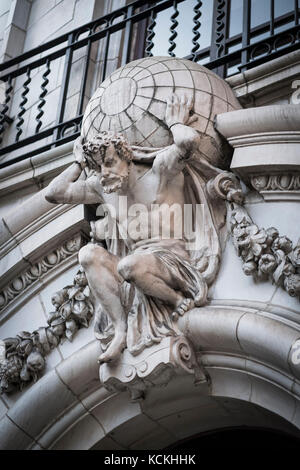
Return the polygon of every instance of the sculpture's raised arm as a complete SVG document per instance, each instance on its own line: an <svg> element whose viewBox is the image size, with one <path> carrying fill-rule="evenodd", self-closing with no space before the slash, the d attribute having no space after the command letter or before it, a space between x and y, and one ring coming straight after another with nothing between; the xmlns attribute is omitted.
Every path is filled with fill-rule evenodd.
<svg viewBox="0 0 300 470"><path fill-rule="evenodd" d="M48 201L52 203L61 203L74 204L78 203L88 204L99 203L101 200L100 194L93 190L92 180L85 180L84 168L86 164L81 144L81 136L74 142L74 148L75 162L55 178L54 178L47 188L46 194L45 196Z"/></svg>
<svg viewBox="0 0 300 470"><path fill-rule="evenodd" d="M165 120L173 135L174 143L171 147L158 153L153 165L153 170L156 172L161 172L171 177L183 170L185 165L188 160L199 147L200 143L200 137L196 130L189 125L196 120L197 116L191 116L192 104L192 100L184 96L180 98L174 93L167 100L167 104Z"/></svg>

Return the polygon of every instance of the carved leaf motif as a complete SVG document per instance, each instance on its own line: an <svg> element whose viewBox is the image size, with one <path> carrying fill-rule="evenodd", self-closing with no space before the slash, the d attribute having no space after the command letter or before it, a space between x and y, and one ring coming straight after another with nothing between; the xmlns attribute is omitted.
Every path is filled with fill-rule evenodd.
<svg viewBox="0 0 300 470"><path fill-rule="evenodd" d="M295 268L300 269L300 245L297 245L289 254L288 256L291 262Z"/></svg>
<svg viewBox="0 0 300 470"><path fill-rule="evenodd" d="M255 273L257 269L257 264L253 261L249 261L244 263L243 264L243 270L246 275L251 275Z"/></svg>
<svg viewBox="0 0 300 470"><path fill-rule="evenodd" d="M290 253L292 250L292 243L290 239L284 236L280 237L277 237L274 241L272 246L272 250L274 251L281 250L286 254Z"/></svg>
<svg viewBox="0 0 300 470"><path fill-rule="evenodd" d="M73 338L74 334L78 331L78 328L75 321L73 320L68 320L66 323L66 336L70 342L71 340L72 342Z"/></svg>
<svg viewBox="0 0 300 470"><path fill-rule="evenodd" d="M80 249L83 240L81 235L77 235L52 252L48 254L42 259L32 266L24 273L20 275L7 285L0 294L0 310L4 309L14 298L22 294L26 288L34 282L41 276L59 264L62 260L67 258Z"/></svg>
<svg viewBox="0 0 300 470"><path fill-rule="evenodd" d="M63 305L62 305L60 309L60 313L62 318L65 320L70 316L72 312L72 308L70 304L71 303L67 303Z"/></svg>
<svg viewBox="0 0 300 470"><path fill-rule="evenodd" d="M36 350L31 352L27 359L27 365L30 371L35 372L40 371L44 368L45 364L45 360L41 353L38 351Z"/></svg>
<svg viewBox="0 0 300 470"><path fill-rule="evenodd" d="M277 264L276 259L273 255L269 254L265 254L261 256L259 260L258 267L259 272L263 273L264 274L269 274L273 272L276 268Z"/></svg>
<svg viewBox="0 0 300 470"><path fill-rule="evenodd" d="M230 221L231 231L233 238L233 242L238 254L243 259L243 270L246 275L252 275L258 279L265 279L269 277L277 285L281 285L292 296L300 296L300 261L300 246L293 247L291 240L285 236L279 236L278 230L273 227L266 229L259 229L252 221L245 209L236 204L232 204Z"/></svg>
<svg viewBox="0 0 300 470"><path fill-rule="evenodd" d="M267 238L266 242L268 246L271 246L273 242L279 235L279 233L277 229L273 227L271 227L266 230Z"/></svg>
<svg viewBox="0 0 300 470"><path fill-rule="evenodd" d="M296 174L287 173L283 174L278 175L278 174L271 175L265 176L267 175L255 175L251 177L251 183L254 188L258 191L294 191L300 189L300 175L296 173Z"/></svg>
<svg viewBox="0 0 300 470"><path fill-rule="evenodd" d="M265 245L264 244L267 238L266 233L264 229L260 230L258 228L256 225L249 225L246 227L241 227L239 225L233 229L234 238L234 242L237 247L239 253L243 258L247 262L255 258L260 256Z"/></svg>
<svg viewBox="0 0 300 470"><path fill-rule="evenodd" d="M31 377L31 375L28 369L28 368L27 364L24 364L20 373L20 379L23 381L30 381Z"/></svg>
<svg viewBox="0 0 300 470"><path fill-rule="evenodd" d="M235 225L237 225L237 224L241 227L245 227L252 223L252 222L245 209L240 206L235 205L235 209L232 215Z"/></svg>
<svg viewBox="0 0 300 470"><path fill-rule="evenodd" d="M292 274L284 279L284 286L288 293L293 297L300 297L300 275L296 274Z"/></svg>
<svg viewBox="0 0 300 470"><path fill-rule="evenodd" d="M6 393L13 390L17 384L20 390L25 382L36 381L45 366L45 355L58 345L64 336L71 342L78 329L89 326L89 321L93 314L94 310L93 304L87 295L89 291L85 289L87 283L82 272L78 272L75 278L73 286L67 286L52 296L52 301L56 309L55 311L50 313L48 319L47 326L39 328L31 333L24 331L20 332L15 338L7 338L2 342L5 346L2 360L0 362L0 389L1 393ZM77 284L80 278L80 285Z"/></svg>
<svg viewBox="0 0 300 470"><path fill-rule="evenodd" d="M59 343L59 338L55 335L53 333L50 327L49 329L48 327L47 332L47 336L49 344L51 348L52 349L58 345Z"/></svg>
<svg viewBox="0 0 300 470"><path fill-rule="evenodd" d="M26 339L28 340L22 340L19 344L17 348L16 348L19 355L22 356L26 356L31 353L33 345L31 339Z"/></svg>

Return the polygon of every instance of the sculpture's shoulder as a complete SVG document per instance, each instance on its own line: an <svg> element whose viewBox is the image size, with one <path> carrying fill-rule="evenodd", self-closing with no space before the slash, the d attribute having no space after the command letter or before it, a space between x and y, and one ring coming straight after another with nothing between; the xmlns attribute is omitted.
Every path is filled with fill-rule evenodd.
<svg viewBox="0 0 300 470"><path fill-rule="evenodd" d="M156 157L153 163L152 169L153 173L158 174L163 174L171 168L172 168L174 163L174 159L178 158L178 150L176 146L177 145L172 144L172 145L166 147L158 152Z"/></svg>

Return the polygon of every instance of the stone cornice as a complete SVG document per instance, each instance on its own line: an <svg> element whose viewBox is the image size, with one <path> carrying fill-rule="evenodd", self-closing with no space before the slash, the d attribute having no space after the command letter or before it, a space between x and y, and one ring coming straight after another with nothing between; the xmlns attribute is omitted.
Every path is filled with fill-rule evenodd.
<svg viewBox="0 0 300 470"><path fill-rule="evenodd" d="M55 206L45 213L39 216L28 224L24 225L15 235L11 234L11 238L7 240L0 240L0 259L4 257L10 250L14 245L15 236L16 234L18 243L23 241L27 238L32 234L36 232L41 228L56 218L60 215L71 209L74 205L69 205L60 205ZM16 217L18 217L18 211L15 211ZM34 210L32 213L34 214Z"/></svg>
<svg viewBox="0 0 300 470"><path fill-rule="evenodd" d="M217 129L227 140L234 150L231 166L232 170L236 173L247 183L254 182L253 188L258 190L266 200L300 200L300 187L296 185L291 185L287 182L300 172L300 105L272 105L255 108L238 110L218 115L215 124ZM274 180L272 184L266 183L264 189L255 185L255 181L268 179L269 182L271 175ZM286 187L275 183L279 179L286 182Z"/></svg>
<svg viewBox="0 0 300 470"><path fill-rule="evenodd" d="M42 153L25 160L12 165L1 170L0 177L0 197L7 195L10 192L23 188L32 184L37 184L39 188L39 182L56 175L60 172L70 163L75 159L72 154L73 146L73 141L72 141L65 144Z"/></svg>
<svg viewBox="0 0 300 470"><path fill-rule="evenodd" d="M295 51L275 59L241 73L235 75L226 79L227 83L229 83L238 99L246 106L251 106L267 104L270 100L268 96L272 97L277 90L282 93L283 89L285 97L288 94L292 95L292 90L291 86L293 79L299 78L300 74L300 51Z"/></svg>
<svg viewBox="0 0 300 470"><path fill-rule="evenodd" d="M252 136L268 133L280 133L279 134L287 132L289 134L299 133L300 123L300 109L299 105L271 105L256 108L244 109L232 111L227 113L219 114L216 118L216 125L218 130L231 142L231 139L241 136Z"/></svg>
<svg viewBox="0 0 300 470"><path fill-rule="evenodd" d="M81 234L77 234L52 251L49 252L29 268L21 273L4 287L0 293L0 312L4 310L15 298L26 293L26 289L37 281L41 279L51 270L58 267L61 263L75 253L77 253L82 245L83 238Z"/></svg>

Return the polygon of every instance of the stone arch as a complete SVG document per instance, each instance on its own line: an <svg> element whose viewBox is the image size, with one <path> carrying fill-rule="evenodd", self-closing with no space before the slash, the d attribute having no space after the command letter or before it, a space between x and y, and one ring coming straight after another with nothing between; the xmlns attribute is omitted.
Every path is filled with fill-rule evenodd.
<svg viewBox="0 0 300 470"><path fill-rule="evenodd" d="M204 431L236 425L248 425L280 430L299 437L300 417L297 395L298 385L288 363L289 352L298 332L276 320L264 317L261 313L221 307L209 307L192 311L181 319L181 328L197 345L203 363L211 379L211 384L205 384L195 387L192 375L178 375L165 388L151 388L142 402L131 403L129 393L111 393L99 385L97 360L99 352L97 342L93 341L79 350L56 367L25 392L2 420L0 429L2 448L16 448L16 429L19 437L18 448L71 449L131 449L162 448ZM272 344L276 343L275 328L280 330L280 353L276 344L272 352ZM266 331L270 335L273 331L273 341L267 342ZM218 329L222 329L222 341L218 334Z"/></svg>

